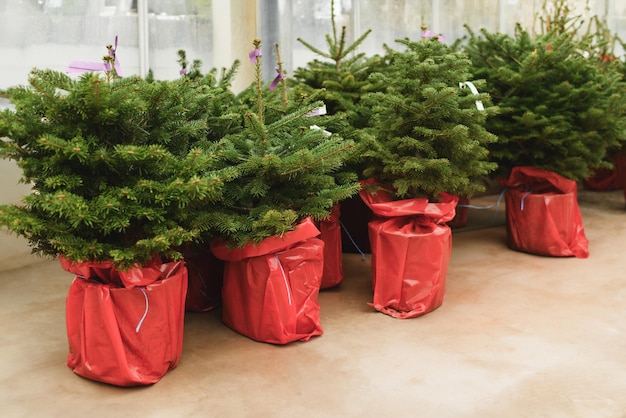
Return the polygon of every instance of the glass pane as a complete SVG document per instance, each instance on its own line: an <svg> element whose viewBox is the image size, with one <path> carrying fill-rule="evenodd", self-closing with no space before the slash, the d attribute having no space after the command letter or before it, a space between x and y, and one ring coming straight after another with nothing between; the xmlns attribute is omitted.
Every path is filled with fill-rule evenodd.
<svg viewBox="0 0 626 418"><path fill-rule="evenodd" d="M499 22L499 8L498 1L490 0L468 0L461 2L454 0L439 0L439 28L438 32L445 36L446 40L450 43L467 35L467 31L464 25L468 25L473 31L477 31L482 28L486 28L491 31L497 31Z"/></svg>
<svg viewBox="0 0 626 418"><path fill-rule="evenodd" d="M361 33L371 28L372 32L363 45L368 54L383 53L383 45L386 44L394 49L401 48L394 40L407 37L415 41L421 38L422 26L434 30L432 1L390 0L373 2L360 1L360 23Z"/></svg>
<svg viewBox="0 0 626 418"><path fill-rule="evenodd" d="M185 50L188 61L201 60L204 72L213 68L212 49L213 30L211 15L211 0L149 0L149 66L157 79L171 79L179 77L178 50Z"/></svg>
<svg viewBox="0 0 626 418"><path fill-rule="evenodd" d="M72 60L100 62L103 55L107 54L106 45L112 44L116 35L119 37L118 56L123 74L137 72L137 17L131 0L101 0L95 1L73 0L2 0L0 7L0 47L4 56L0 63L0 89L26 83L29 71L34 67L64 71Z"/></svg>
<svg viewBox="0 0 626 418"><path fill-rule="evenodd" d="M626 42L626 3L622 0L609 0L608 5L607 22L612 31L614 31L621 38L622 42ZM616 56L622 56L622 59L626 59L626 53L620 44L615 49Z"/></svg>
<svg viewBox="0 0 626 418"><path fill-rule="evenodd" d="M541 8L541 0L528 1L524 0L499 0L500 5L498 21L498 27L488 29L499 31L513 35L516 24L520 23L524 29L531 30L534 26L535 17Z"/></svg>
<svg viewBox="0 0 626 418"><path fill-rule="evenodd" d="M346 44L350 44L369 29L373 30L361 45L359 51L371 55L382 52L384 43L393 46L395 39L406 37L419 39L422 24L430 24L432 13L431 1L399 0L381 0L377 1L351 0L336 0L335 5L335 18L337 30L337 37L341 35L342 26L346 26ZM324 52L329 51L325 35L332 34L331 13L331 0L317 1L313 2L306 0L295 0L293 4L293 21L292 30L294 39L299 37ZM304 66L308 61L319 57L297 42L293 42L293 59L295 67Z"/></svg>
<svg viewBox="0 0 626 418"><path fill-rule="evenodd" d="M34 67L64 71L71 61L101 62L101 57L107 53L106 45L112 43L118 35L117 55L122 75L139 74L139 58L137 0L3 0L0 5L0 45L4 59L0 61L0 89L19 84L25 84L30 70ZM177 50L186 49L189 60L200 59L206 71L212 66L211 47L212 43L211 0L149 0L149 65L157 78L171 79L179 76L179 65L177 61Z"/></svg>
<svg viewBox="0 0 626 418"><path fill-rule="evenodd" d="M281 26L281 51L289 52L285 49L290 43L293 49L292 53L288 55L291 59L291 66L286 60L287 68L294 68L303 66L311 60L318 57L295 39L299 38L325 52L329 51L325 36L332 33L331 15L331 0L312 1L308 0L294 0L291 8L286 8L285 13L292 13L293 17L283 15L280 22L291 22L290 26ZM350 29L351 13L351 1L335 0L335 12L338 37L341 32L342 26L347 25L348 43L353 41L352 33ZM292 38L291 42L284 38Z"/></svg>

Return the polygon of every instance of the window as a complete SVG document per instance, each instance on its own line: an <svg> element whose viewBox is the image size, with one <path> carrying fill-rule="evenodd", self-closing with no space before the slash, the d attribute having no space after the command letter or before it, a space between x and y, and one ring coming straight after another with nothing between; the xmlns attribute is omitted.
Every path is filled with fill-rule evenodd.
<svg viewBox="0 0 626 418"><path fill-rule="evenodd" d="M3 58L0 62L0 89L19 84L24 84L32 67L49 68L63 71L71 60L99 61L106 52L105 46L119 36L118 55L123 75L144 74L151 68L156 78L167 79L178 77L177 51L184 48L189 60L200 59L205 70L230 65L235 58L245 61L255 33L263 40L266 54L263 73L267 79L274 77L275 54L270 54L274 43L280 43L282 60L288 73L317 56L295 40L300 37L320 49L327 50L325 35L331 33L331 0L17 0L1 0L0 5L0 48ZM441 34L450 42L467 34L462 24L467 23L474 29L485 27L492 31L512 32L516 22L531 25L545 0L335 0L335 12L339 31L344 24L347 30L347 41L351 43L368 29L373 30L359 50L371 54L383 52L383 43L393 46L396 38L419 39L422 26ZM604 15L611 29L626 40L626 4L621 0L571 0L582 13ZM250 70L242 66L238 79L245 85L248 81L245 72ZM615 52L622 57L623 49L618 46Z"/></svg>

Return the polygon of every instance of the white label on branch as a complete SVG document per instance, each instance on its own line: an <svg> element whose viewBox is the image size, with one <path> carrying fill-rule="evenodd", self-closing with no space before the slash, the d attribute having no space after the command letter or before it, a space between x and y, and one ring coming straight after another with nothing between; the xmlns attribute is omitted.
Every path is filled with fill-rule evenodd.
<svg viewBox="0 0 626 418"><path fill-rule="evenodd" d="M327 114L326 104L325 106L325 104L318 108L317 108L306 114L306 116L319 116Z"/></svg>
<svg viewBox="0 0 626 418"><path fill-rule="evenodd" d="M309 127L311 128L310 129L316 130L320 130L322 131L324 135L328 137L332 135L332 133L326 130L325 130L317 125L313 125Z"/></svg>

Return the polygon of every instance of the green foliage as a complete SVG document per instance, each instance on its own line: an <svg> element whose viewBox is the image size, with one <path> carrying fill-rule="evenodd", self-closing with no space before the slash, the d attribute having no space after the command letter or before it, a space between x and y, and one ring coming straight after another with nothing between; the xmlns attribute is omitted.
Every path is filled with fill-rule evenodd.
<svg viewBox="0 0 626 418"><path fill-rule="evenodd" d="M384 184L394 186L397 198L425 197L436 200L440 192L469 196L485 187L478 181L496 167L490 160L486 146L497 139L484 128L486 116L496 113L496 108L487 106L485 110L478 110L476 100L487 104L490 98L485 94L474 95L460 84L471 80L469 59L462 53L456 52L434 38L416 42L406 39L396 41L406 47L403 51L397 51L387 47L385 72L373 73L369 79L379 86L381 91L368 94L363 98L363 103L374 111L370 129L377 140L364 154L368 159L364 175L376 179ZM484 81L476 80L475 84L479 90L484 89Z"/></svg>
<svg viewBox="0 0 626 418"><path fill-rule="evenodd" d="M346 26L342 27L341 36L337 37L333 18L333 36L326 35L329 51L323 52L300 38L297 39L305 46L327 60L313 59L305 67L294 70L293 85L301 87L305 92L323 88L322 99L331 115L341 112L346 113L346 119L350 127L357 128L364 128L367 124L371 114L368 108L360 106L361 97L372 89L372 85L368 79L369 75L380 68L382 64L382 58L378 56L367 57L365 53L355 53L355 51L372 30L365 31L352 45L346 46Z"/></svg>
<svg viewBox="0 0 626 418"><path fill-rule="evenodd" d="M292 90L278 89L271 91L260 84L260 57L256 59L257 81L238 96L240 110L244 116L244 130L227 135L215 144L223 151L224 165L236 170L237 174L224 190L223 206L217 209L215 216L220 219L213 226L232 246L242 246L252 242L258 242L270 236L281 235L295 227L297 223L310 216L315 220L326 219L335 204L355 194L359 188L355 175L336 175L354 151L354 142L346 139L337 134L329 134L323 130L335 119L324 116L310 116L311 112L322 105L322 101L316 100L320 92L304 95ZM260 48L260 41L256 40L255 48Z"/></svg>
<svg viewBox="0 0 626 418"><path fill-rule="evenodd" d="M112 261L121 268L143 263L158 253L166 258L179 258L180 254L172 248L200 238L207 230L212 206L221 200L224 184L237 174L221 162L220 149L216 146L197 147L206 142L209 117L205 109L215 109L212 99L225 93L207 81L192 81L186 78L168 82L152 82L135 77L105 79L99 74L87 73L74 80L63 73L47 70L32 70L28 85L8 90L16 111L6 110L0 114L1 157L15 160L23 172L23 181L32 184L33 192L25 198L22 205L4 205L0 207L0 225L28 239L35 253L52 256L61 254L73 261Z"/></svg>
<svg viewBox="0 0 626 418"><path fill-rule="evenodd" d="M228 133L243 129L243 118L237 103L237 99L232 90L232 82L240 65L240 61L235 61L230 68L223 68L218 76L218 69L213 68L206 73L202 72L202 64L200 60L194 60L190 66L184 50L180 50L178 62L181 66L181 72L182 78L180 82L184 87L180 91L195 95L191 97L180 97L181 101L185 107L185 111L189 114L197 114L199 119L205 120L204 140L214 143ZM198 96L199 91L204 94Z"/></svg>
<svg viewBox="0 0 626 418"><path fill-rule="evenodd" d="M372 31L368 30L352 43L348 44L346 40L346 26L342 26L339 34L335 21L335 15L331 14L332 33L326 35L327 51L319 49L299 37L299 42L321 58L309 62L303 67L295 69L293 77L289 80L292 88L302 96L315 95L317 99L322 100L328 113L338 117L326 123L328 129L354 141L358 150L342 171L361 174L363 167L360 155L371 146L372 137L364 130L368 125L372 116L371 108L362 104L361 98L375 88L368 78L374 72L384 70L384 59L378 55L368 56L364 53L358 53L358 48ZM335 9L331 1L331 13Z"/></svg>
<svg viewBox="0 0 626 418"><path fill-rule="evenodd" d="M481 30L479 34L471 32L465 51L472 61L474 78L487 79L487 91L500 108L499 114L488 119L486 127L500 139L490 146L490 152L499 165L498 176L506 177L514 166L529 165L553 171L576 181L588 177L591 169L606 166L607 150L620 148L624 139L626 104L623 98L626 91L624 80L616 63L604 62L597 53L596 35L575 33L578 29L574 21L560 20L552 29L533 37L518 24L514 36Z"/></svg>

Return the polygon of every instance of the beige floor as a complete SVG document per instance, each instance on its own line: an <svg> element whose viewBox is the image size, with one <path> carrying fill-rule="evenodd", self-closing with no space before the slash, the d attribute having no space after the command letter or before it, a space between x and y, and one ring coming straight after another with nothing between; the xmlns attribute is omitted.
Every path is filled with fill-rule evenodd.
<svg viewBox="0 0 626 418"><path fill-rule="evenodd" d="M501 210L471 210L468 230L455 231L444 305L436 311L418 318L401 321L374 311L366 304L371 298L369 255L363 262L357 254L344 255L345 280L339 288L320 293L324 334L305 343L276 346L255 342L233 332L221 323L219 311L186 315L184 352L179 366L152 387L118 388L86 380L73 374L65 365L67 350L64 319L64 297L72 278L53 261L43 261L27 255L12 256L0 270L0 417L452 417L500 418L505 417L626 417L626 236L626 213L622 192L582 192L579 200L592 255L587 259L538 257L507 249ZM2 236L2 248L20 253L25 244L14 237ZM472 203L493 204L496 196L486 196Z"/></svg>

